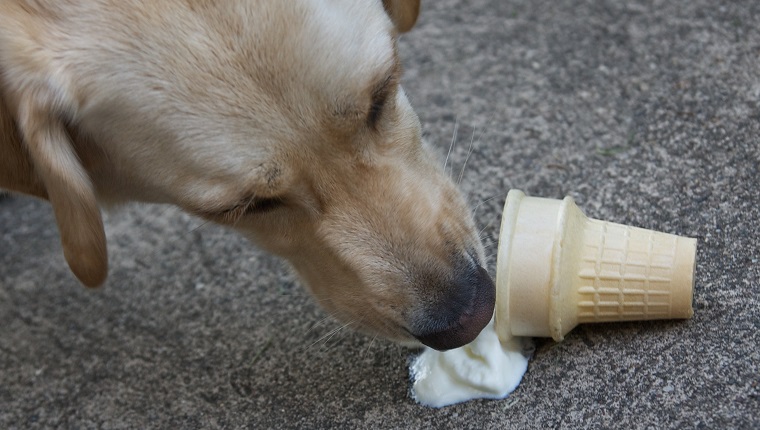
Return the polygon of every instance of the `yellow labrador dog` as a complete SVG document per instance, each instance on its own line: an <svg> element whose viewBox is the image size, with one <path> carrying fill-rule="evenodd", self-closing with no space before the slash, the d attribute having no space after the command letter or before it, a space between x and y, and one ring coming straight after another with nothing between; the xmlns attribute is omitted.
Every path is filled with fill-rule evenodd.
<svg viewBox="0 0 760 430"><path fill-rule="evenodd" d="M322 305L343 321L350 321L365 330L404 343L422 343L438 349L455 348L472 340L493 316L494 285L482 266L483 251L468 208L437 160L421 140L419 121L399 84L400 67L396 46L397 33L409 30L417 19L419 0L1 0L0 5L0 187L45 198L54 208L66 261L83 284L97 287L107 276L106 243L99 206L126 200L169 203L206 219L234 227L267 250L288 259Z"/></svg>

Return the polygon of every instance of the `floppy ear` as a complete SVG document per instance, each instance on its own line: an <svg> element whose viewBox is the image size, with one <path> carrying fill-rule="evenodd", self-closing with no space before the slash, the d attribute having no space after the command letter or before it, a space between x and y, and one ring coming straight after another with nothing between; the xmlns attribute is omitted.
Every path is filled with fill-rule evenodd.
<svg viewBox="0 0 760 430"><path fill-rule="evenodd" d="M44 191L53 207L60 234L64 255L72 271L83 284L89 287L100 286L107 276L108 262L105 233L93 186L73 147L63 121L53 108L53 97L39 94L32 90L21 95L16 103L17 127L23 143L15 151L22 169L34 169L26 175L38 176L44 186ZM0 136L0 144L6 146L5 136ZM19 157L29 156L25 161Z"/></svg>
<svg viewBox="0 0 760 430"><path fill-rule="evenodd" d="M383 4L388 14L398 30L403 33L408 31L415 25L420 9L420 0L383 0Z"/></svg>

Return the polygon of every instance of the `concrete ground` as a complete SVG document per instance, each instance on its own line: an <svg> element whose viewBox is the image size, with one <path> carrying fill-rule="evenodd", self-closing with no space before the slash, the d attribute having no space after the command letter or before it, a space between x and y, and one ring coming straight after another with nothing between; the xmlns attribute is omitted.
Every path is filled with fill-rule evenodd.
<svg viewBox="0 0 760 430"><path fill-rule="evenodd" d="M260 252L239 236L166 207L130 205L106 217L112 267L107 285L96 292L79 287L63 260L49 206L23 196L0 199L0 429L57 428L499 428L760 428L760 276L758 247L760 211L760 1L577 0L558 2L547 0L427 0L417 27L399 42L405 66L404 85L424 125L425 134L443 157L457 128L452 170L476 211L488 249L491 274L502 205L508 188L520 188L532 195L550 197L573 196L584 211L594 217L697 238L699 242L693 319L685 321L609 324L576 328L563 343L540 341L523 382L505 401L474 401L441 409L422 408L410 398L407 363L413 351L343 329L317 308L281 261ZM471 140L473 154L463 168Z"/></svg>

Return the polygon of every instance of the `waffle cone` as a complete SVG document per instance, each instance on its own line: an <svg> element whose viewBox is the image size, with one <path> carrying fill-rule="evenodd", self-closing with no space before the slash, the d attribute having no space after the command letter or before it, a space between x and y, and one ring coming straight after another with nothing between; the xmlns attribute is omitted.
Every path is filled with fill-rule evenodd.
<svg viewBox="0 0 760 430"><path fill-rule="evenodd" d="M551 337L558 341L579 323L689 318L693 315L692 302L696 252L696 240L665 233L587 218L569 196L562 200L527 197L520 190L511 190L507 198L502 221L498 254L496 286L497 290L496 327L500 337L519 336Z"/></svg>

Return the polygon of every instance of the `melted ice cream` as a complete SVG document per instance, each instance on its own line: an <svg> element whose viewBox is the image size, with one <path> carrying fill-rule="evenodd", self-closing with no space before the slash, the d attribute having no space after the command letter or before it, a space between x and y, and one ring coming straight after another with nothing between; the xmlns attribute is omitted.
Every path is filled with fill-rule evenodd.
<svg viewBox="0 0 760 430"><path fill-rule="evenodd" d="M526 371L532 343L526 338L512 338L502 342L497 336L492 321L473 342L462 347L444 352L427 349L412 362L410 371L413 382L413 396L421 404L433 407L441 407L477 398L501 399L516 389Z"/></svg>

